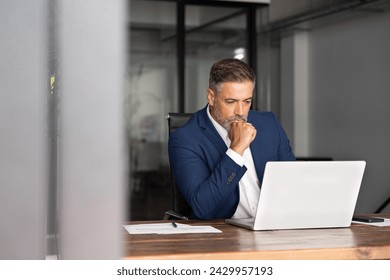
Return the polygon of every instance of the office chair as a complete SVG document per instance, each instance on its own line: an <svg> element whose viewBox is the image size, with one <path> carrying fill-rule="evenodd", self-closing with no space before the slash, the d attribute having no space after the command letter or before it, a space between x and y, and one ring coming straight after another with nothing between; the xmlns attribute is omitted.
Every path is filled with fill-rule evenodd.
<svg viewBox="0 0 390 280"><path fill-rule="evenodd" d="M166 211L164 215L164 219L170 219L174 218L179 219L189 219L186 217L190 217L191 213L191 209L182 195L176 184L175 178L171 169L170 170L171 183L172 195L172 206L173 211ZM166 117L168 124L168 131L170 137L171 133L184 124L191 117L192 113L168 113Z"/></svg>

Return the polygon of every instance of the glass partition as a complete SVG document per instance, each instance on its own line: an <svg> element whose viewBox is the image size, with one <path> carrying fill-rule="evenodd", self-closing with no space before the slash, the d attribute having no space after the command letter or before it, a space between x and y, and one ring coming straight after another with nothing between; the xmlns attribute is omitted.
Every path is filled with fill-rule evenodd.
<svg viewBox="0 0 390 280"><path fill-rule="evenodd" d="M207 103L208 74L212 64L219 59L229 57L238 57L255 67L256 33L255 12L260 5L227 1L168 1L130 0L129 35L129 58L127 76L127 97L126 102L127 136L129 140L129 156L130 162L128 219L135 220L161 219L165 211L172 209L172 200L167 145L168 139L167 122L165 117L168 112L193 112L204 107Z"/></svg>
<svg viewBox="0 0 390 280"><path fill-rule="evenodd" d="M241 59L247 62L247 28L246 24L247 20L247 14L245 9L233 7L216 7L193 5L186 6L185 39L186 50L185 55L186 74L185 79L186 83L185 88L185 112L193 112L202 108L207 104L207 98L206 94L208 86L208 76L211 65L216 61L223 58L234 57Z"/></svg>
<svg viewBox="0 0 390 280"><path fill-rule="evenodd" d="M170 197L170 187L167 151L167 126L165 118L166 113L174 109L176 77L176 41L175 37L176 29L176 6L175 2L132 0L130 7L130 42L129 46L130 58L127 75L128 84L126 105L127 111L127 135L129 139L130 165L130 205L128 213L130 219L134 220L141 219L159 219L163 217L163 213L171 208Z"/></svg>

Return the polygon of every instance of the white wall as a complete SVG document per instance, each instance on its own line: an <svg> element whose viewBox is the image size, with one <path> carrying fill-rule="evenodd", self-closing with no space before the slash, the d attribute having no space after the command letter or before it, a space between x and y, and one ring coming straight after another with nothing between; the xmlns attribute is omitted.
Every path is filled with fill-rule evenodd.
<svg viewBox="0 0 390 280"><path fill-rule="evenodd" d="M45 259L45 224L47 181L47 155L46 98L47 91L45 85L48 81L46 74L46 61L45 54L47 50L45 45L47 38L44 32L46 13L46 1L38 0L20 2L7 0L1 2L0 15L0 157L0 259Z"/></svg>
<svg viewBox="0 0 390 280"><path fill-rule="evenodd" d="M123 102L125 67L125 0L108 1L100 0L70 1L56 1L59 8L54 10L61 26L50 26L49 7L54 8L46 0L18 1L7 0L0 3L0 171L0 259L45 259L46 216L50 212L59 219L60 231L58 235L60 248L59 256L63 259L118 259L122 257L122 224L124 220L124 195L127 152L125 148ZM59 65L61 69L56 77L60 82L59 91L60 95L58 109L60 116L60 127L55 137L59 138L59 170L52 170L49 165L50 121L58 115L50 114L49 87L50 74L48 70L49 53L58 54ZM50 172L59 172L60 196L59 209L53 208L56 203L49 203L48 189ZM52 49L54 43L48 34L54 30L59 33L60 49Z"/></svg>
<svg viewBox="0 0 390 280"><path fill-rule="evenodd" d="M308 83L308 95L307 100L301 99L295 91L294 103L308 102L308 131L295 131L295 138L297 133L307 134L308 148L308 156L329 156L336 160L347 160L362 159L367 161L367 166L356 210L358 212L373 212L383 203L390 194L390 112L389 108L390 100L390 11L384 13L366 13L356 17L342 20L332 24L312 29L308 34L308 49L306 58L308 62L308 73L305 78L294 79L295 83ZM287 37L282 40L282 44L288 43L292 39ZM282 83L287 83L292 78L287 76L287 80L282 78ZM282 95L282 99L288 97L289 92L285 91ZM302 63L296 60L295 64Z"/></svg>
<svg viewBox="0 0 390 280"><path fill-rule="evenodd" d="M125 186L127 152L125 145L124 103L125 49L125 1L121 0L112 1L98 0L70 1L62 1L58 11L60 20L59 32L60 36L60 125L60 216L60 254L62 259L119 259L122 255L122 224L124 220Z"/></svg>
<svg viewBox="0 0 390 280"><path fill-rule="evenodd" d="M281 118L284 123L286 132L294 149L295 154L304 157L310 156L308 139L309 133L308 129L309 117L308 113L309 111L309 86L310 82L309 73L309 65L308 61L309 57L309 37L307 32L300 31L291 36L284 38L281 48L281 70L281 78L283 82L281 85L281 91L284 93L280 103L280 112Z"/></svg>

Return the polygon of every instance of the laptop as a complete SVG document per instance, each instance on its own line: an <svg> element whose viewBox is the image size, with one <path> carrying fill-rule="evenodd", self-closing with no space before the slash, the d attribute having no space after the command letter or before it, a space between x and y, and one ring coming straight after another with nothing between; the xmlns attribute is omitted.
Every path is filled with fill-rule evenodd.
<svg viewBox="0 0 390 280"><path fill-rule="evenodd" d="M225 219L226 223L254 230L304 229L313 228L327 228L350 227L366 165L366 161L281 161L279 162L267 162L255 218L239 219Z"/></svg>

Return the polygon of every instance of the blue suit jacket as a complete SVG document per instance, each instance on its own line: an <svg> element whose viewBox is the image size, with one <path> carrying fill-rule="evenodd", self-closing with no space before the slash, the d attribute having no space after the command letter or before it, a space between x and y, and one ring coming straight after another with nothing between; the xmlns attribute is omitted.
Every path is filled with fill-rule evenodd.
<svg viewBox="0 0 390 280"><path fill-rule="evenodd" d="M238 184L247 169L236 164L226 153L228 148L214 127L207 115L207 107L193 114L188 122L171 134L168 145L170 165L179 188L192 210L192 218L205 220L230 218L234 214L239 202L239 191ZM257 130L256 137L250 145L255 166L259 181L262 182L266 161L278 161L295 160L286 134L273 113L250 111L248 115L248 120Z"/></svg>

